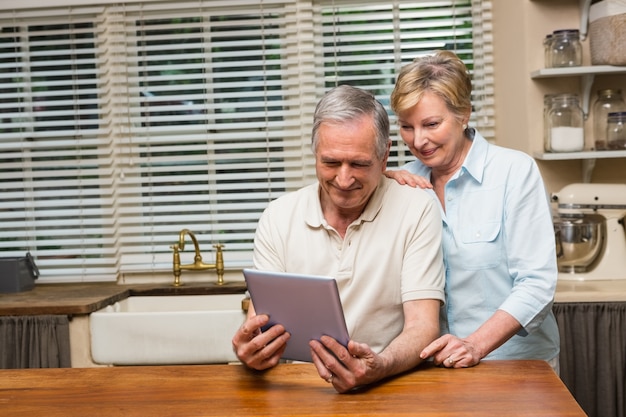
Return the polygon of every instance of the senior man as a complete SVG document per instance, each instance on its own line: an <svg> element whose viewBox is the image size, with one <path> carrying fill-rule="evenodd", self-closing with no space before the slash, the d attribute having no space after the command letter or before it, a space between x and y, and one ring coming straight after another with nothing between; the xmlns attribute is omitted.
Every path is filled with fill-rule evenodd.
<svg viewBox="0 0 626 417"><path fill-rule="evenodd" d="M389 122L386 110L369 92L345 85L330 90L316 106L312 135L312 144L318 182L282 196L270 203L260 219L256 233L253 260L256 269L333 276L337 282L351 339L346 348L328 336L310 342L312 360L321 378L332 384L337 392L343 393L415 367L421 362L419 355L422 349L439 336L439 309L444 300L444 271L441 248L441 215L433 200L422 190L402 186L384 176L390 149ZM280 323L263 332L259 331L269 320L268 315L256 315L252 305L246 321L233 337L233 348L239 359L247 366L256 370L264 370L277 365L290 336Z"/></svg>

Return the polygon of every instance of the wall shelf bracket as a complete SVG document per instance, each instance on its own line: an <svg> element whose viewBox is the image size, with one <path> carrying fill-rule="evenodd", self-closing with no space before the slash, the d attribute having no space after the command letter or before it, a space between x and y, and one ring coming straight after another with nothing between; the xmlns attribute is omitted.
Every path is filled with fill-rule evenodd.
<svg viewBox="0 0 626 417"><path fill-rule="evenodd" d="M594 74L584 74L581 78L582 102L581 104L584 115L585 121L589 116L591 96L591 89L593 85L594 79Z"/></svg>
<svg viewBox="0 0 626 417"><path fill-rule="evenodd" d="M591 0L579 0L580 14L581 18L580 25L580 37L581 41L585 40L587 36L588 28L588 22L589 12Z"/></svg>
<svg viewBox="0 0 626 417"><path fill-rule="evenodd" d="M591 181L592 174L595 167L596 161L596 159L583 159L582 162L582 179L584 183L590 183Z"/></svg>

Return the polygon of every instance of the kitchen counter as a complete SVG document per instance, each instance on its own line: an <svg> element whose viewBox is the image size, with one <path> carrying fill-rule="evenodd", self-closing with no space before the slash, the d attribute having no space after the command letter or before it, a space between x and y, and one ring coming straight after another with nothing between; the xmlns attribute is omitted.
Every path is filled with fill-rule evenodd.
<svg viewBox="0 0 626 417"><path fill-rule="evenodd" d="M246 292L245 281L235 281L219 286L211 282L207 283L191 283L176 287L166 284L149 284L121 285L114 283L47 284L37 284L33 290L18 293L0 294L0 315L39 315L50 314L71 315L88 314L121 300L131 295L188 295L242 293ZM555 303L584 302L601 302L626 301L626 279L620 280L576 281L558 280L555 298Z"/></svg>
<svg viewBox="0 0 626 417"><path fill-rule="evenodd" d="M425 364L416 370L352 394L341 395L319 377L312 364L282 364L266 372L252 372L240 365L209 365L153 367L120 367L77 369L29 369L0 371L0 402L3 416L31 415L62 416L193 416L294 416L383 415L460 416L477 415L484 416L585 416L583 411L551 368L544 361L486 361L473 368L453 370Z"/></svg>
<svg viewBox="0 0 626 417"><path fill-rule="evenodd" d="M88 314L129 296L129 288L111 283L86 283L84 284L37 284L33 290L18 293L0 294L0 315L44 315L48 314L59 315Z"/></svg>
<svg viewBox="0 0 626 417"><path fill-rule="evenodd" d="M555 297L555 303L588 302L622 302L626 301L626 279L608 280L597 280L579 281L558 279ZM626 270L626 263L624 267Z"/></svg>
<svg viewBox="0 0 626 417"><path fill-rule="evenodd" d="M37 284L33 290L18 293L0 294L0 315L70 315L89 314L106 306L126 298L131 295L186 295L209 294L244 293L246 289L244 282L230 282L221 286L211 283L192 283L177 287L165 284L119 285L115 283L47 284Z"/></svg>

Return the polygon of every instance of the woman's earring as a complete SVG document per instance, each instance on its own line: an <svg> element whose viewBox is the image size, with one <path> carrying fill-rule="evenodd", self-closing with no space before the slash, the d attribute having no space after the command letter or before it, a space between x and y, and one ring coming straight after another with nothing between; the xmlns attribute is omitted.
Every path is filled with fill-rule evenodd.
<svg viewBox="0 0 626 417"><path fill-rule="evenodd" d="M463 126L463 130L466 130L468 126L467 124L463 124L462 128Z"/></svg>

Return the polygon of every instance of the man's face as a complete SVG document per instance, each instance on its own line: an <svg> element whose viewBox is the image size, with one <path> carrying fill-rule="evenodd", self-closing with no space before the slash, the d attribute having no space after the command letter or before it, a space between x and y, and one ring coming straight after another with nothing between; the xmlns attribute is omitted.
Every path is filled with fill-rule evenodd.
<svg viewBox="0 0 626 417"><path fill-rule="evenodd" d="M376 133L371 116L364 116L356 120L346 123L337 124L325 123L320 126L318 132L318 145L316 153L316 170L321 189L321 197L322 207L325 213L329 210L338 211L346 215L359 216L378 185L381 175L385 171L389 147L383 159L378 158L375 151Z"/></svg>

